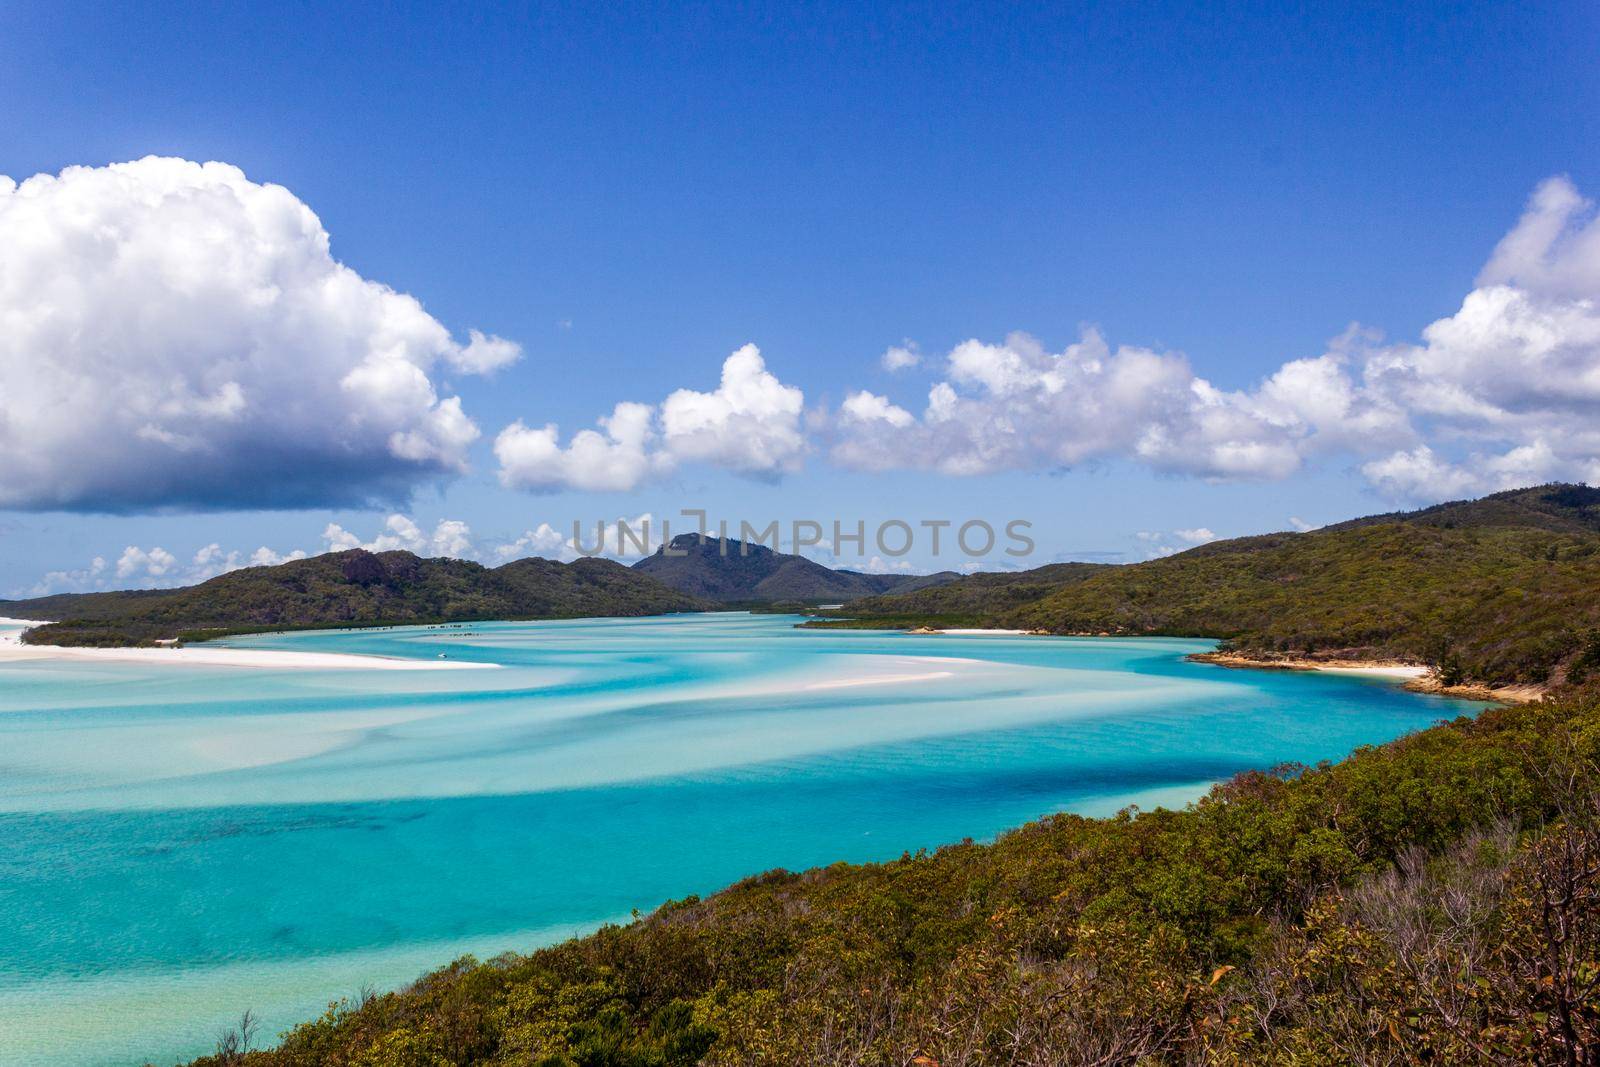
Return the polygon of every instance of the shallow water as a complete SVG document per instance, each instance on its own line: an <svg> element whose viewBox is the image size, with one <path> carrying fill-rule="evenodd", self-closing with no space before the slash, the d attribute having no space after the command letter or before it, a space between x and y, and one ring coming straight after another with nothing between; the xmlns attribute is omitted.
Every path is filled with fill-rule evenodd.
<svg viewBox="0 0 1600 1067"><path fill-rule="evenodd" d="M771 867L880 859L966 837L982 838L1053 810L1105 814L1131 803L1180 805L1240 769L1337 757L1482 706L1409 693L1374 679L1224 669L1185 661L1207 641L930 636L794 629L792 616L716 615L292 634L233 640L240 646L495 662L502 670L418 672L236 668L41 661L0 662L0 1062L9 1066L169 1062L210 1050L219 1031L248 1006L271 1035L366 986L393 987L463 952L526 949Z"/></svg>

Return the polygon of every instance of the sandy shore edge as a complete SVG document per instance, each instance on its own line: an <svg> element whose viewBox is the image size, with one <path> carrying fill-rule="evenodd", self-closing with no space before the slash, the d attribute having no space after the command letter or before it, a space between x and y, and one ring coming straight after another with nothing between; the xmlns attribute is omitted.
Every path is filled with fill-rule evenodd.
<svg viewBox="0 0 1600 1067"><path fill-rule="evenodd" d="M1419 692L1506 703L1527 703L1542 699L1546 694L1545 687L1533 685L1494 687L1475 685L1443 686L1435 679L1430 668L1423 665L1398 661L1376 661L1345 659L1314 659L1299 657L1259 657L1230 652L1193 653L1188 659L1231 668L1250 669L1315 671L1389 678L1404 683L1404 688Z"/></svg>
<svg viewBox="0 0 1600 1067"><path fill-rule="evenodd" d="M43 624L38 621L0 617L0 627L19 627L0 631L0 662L31 660L166 664L171 665L297 669L433 670L494 669L498 664L442 659L410 659L346 653L331 653L221 647L154 647L98 648L21 644L22 628Z"/></svg>
<svg viewBox="0 0 1600 1067"><path fill-rule="evenodd" d="M955 636L1048 636L1047 632L1020 629L978 628L936 628L923 626L904 631L907 635L922 636L942 635Z"/></svg>

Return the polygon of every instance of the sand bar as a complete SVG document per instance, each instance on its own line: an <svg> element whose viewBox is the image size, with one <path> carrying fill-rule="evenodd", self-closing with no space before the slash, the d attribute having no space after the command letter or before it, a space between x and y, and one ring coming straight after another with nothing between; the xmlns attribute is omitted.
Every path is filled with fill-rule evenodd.
<svg viewBox="0 0 1600 1067"><path fill-rule="evenodd" d="M953 677L955 672L949 671L934 671L918 674L890 674L847 678L806 684L804 690L825 690L865 686L919 682Z"/></svg>
<svg viewBox="0 0 1600 1067"><path fill-rule="evenodd" d="M274 669L348 669L412 671L419 670L495 669L498 664L445 659L412 659L353 654L234 648L222 646L148 647L109 648L26 645L20 642L21 629L40 624L36 621L0 618L0 654L0 663L27 660L167 664L197 667L244 667Z"/></svg>

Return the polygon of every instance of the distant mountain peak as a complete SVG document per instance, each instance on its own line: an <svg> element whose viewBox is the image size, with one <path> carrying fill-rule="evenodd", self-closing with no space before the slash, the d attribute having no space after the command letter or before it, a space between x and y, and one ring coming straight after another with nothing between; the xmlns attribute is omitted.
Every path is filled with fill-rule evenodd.
<svg viewBox="0 0 1600 1067"><path fill-rule="evenodd" d="M934 575L874 574L832 569L803 556L777 551L763 544L699 533L680 534L633 566L670 587L688 595L726 603L770 603L788 601L815 603L852 600L860 597L912 590L956 578L949 572Z"/></svg>
<svg viewBox="0 0 1600 1067"><path fill-rule="evenodd" d="M774 549L757 542L745 542L732 538L720 538L714 535L697 533L678 534L657 549L655 556L667 556L669 548L674 555L686 553L744 558L777 555Z"/></svg>

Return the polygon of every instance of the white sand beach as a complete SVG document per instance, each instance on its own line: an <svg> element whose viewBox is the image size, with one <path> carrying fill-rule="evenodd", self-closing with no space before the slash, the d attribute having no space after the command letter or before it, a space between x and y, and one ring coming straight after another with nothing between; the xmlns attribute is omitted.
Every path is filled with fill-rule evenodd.
<svg viewBox="0 0 1600 1067"><path fill-rule="evenodd" d="M1232 668L1311 671L1359 676L1380 677L1413 683L1420 682L1432 674L1427 666L1394 662L1373 662L1349 659L1322 660L1303 657L1261 657L1221 651L1189 656L1191 660Z"/></svg>
<svg viewBox="0 0 1600 1067"><path fill-rule="evenodd" d="M1429 668L1418 665L1408 665L1392 664L1390 665L1351 665L1347 666L1325 665L1316 665L1313 669L1330 673L1384 677L1407 680L1415 680L1427 677L1430 673Z"/></svg>
<svg viewBox="0 0 1600 1067"><path fill-rule="evenodd" d="M340 653L328 653L198 646L105 648L23 645L20 640L22 629L42 624L34 620L0 618L0 663L27 660L150 663L205 667L243 667L277 669L449 670L498 668L498 664L442 659L407 659Z"/></svg>

